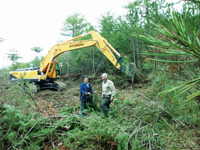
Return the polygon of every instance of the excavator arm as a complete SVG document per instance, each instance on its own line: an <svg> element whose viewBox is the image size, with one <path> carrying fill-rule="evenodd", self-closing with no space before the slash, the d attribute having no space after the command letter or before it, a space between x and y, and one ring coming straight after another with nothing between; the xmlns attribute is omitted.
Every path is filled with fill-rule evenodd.
<svg viewBox="0 0 200 150"><path fill-rule="evenodd" d="M48 69L51 63L60 55L65 52L83 48L87 47L96 46L97 46L100 51L105 55L116 68L122 70L122 66L118 63L121 59L121 57L119 53L110 45L106 39L102 37L99 33L94 31L90 31L90 32L84 35L81 35L69 40L58 44L52 47L40 65L40 71L42 72L46 72ZM88 35L90 34L92 35L92 39L79 41L74 41ZM119 57L118 60L115 57L113 53L114 53Z"/></svg>

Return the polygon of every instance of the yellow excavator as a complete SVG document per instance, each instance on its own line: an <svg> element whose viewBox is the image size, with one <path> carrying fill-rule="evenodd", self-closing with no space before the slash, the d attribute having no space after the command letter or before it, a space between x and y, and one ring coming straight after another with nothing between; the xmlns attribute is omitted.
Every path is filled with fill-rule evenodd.
<svg viewBox="0 0 200 150"><path fill-rule="evenodd" d="M101 36L98 32L94 31L90 31L90 32L84 35L81 35L64 42L57 44L50 49L50 50L42 62L41 62L39 67L32 68L16 69L15 71L11 71L10 74L10 80L13 81L21 79L24 81L27 81L35 84L35 88L32 89L34 93L40 89L56 89L56 90L65 88L65 84L59 81L55 80L60 79L61 75L61 68L59 64L56 60L57 57L63 53L70 51L93 46L97 46L100 51L105 55L116 68L122 70L122 66L119 64L122 59L119 53L110 45L106 39ZM91 33L92 39L86 40L81 40L77 41L77 39L79 39ZM113 52L118 56L117 60L112 52Z"/></svg>

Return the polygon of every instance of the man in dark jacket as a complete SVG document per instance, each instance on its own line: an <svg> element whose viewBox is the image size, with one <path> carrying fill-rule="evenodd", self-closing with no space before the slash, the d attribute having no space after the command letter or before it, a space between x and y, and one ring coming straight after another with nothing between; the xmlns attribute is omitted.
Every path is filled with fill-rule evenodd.
<svg viewBox="0 0 200 150"><path fill-rule="evenodd" d="M93 102L93 98L91 94L94 93L94 92L91 85L88 81L88 78L85 74L84 78L84 82L80 85L80 92L81 108L81 114L84 115L86 114L84 114L84 110L86 107L86 102L95 110Z"/></svg>

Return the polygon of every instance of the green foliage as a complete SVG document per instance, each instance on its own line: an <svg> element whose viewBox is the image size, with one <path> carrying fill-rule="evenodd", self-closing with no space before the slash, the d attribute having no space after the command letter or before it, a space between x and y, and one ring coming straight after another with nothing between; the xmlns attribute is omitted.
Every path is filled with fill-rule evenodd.
<svg viewBox="0 0 200 150"><path fill-rule="evenodd" d="M200 14L199 10L193 11L184 6L183 10L183 14L173 11L170 19L172 22L172 28L168 28L164 26L155 24L157 31L161 32L162 38L159 39L147 34L138 36L142 39L154 45L150 47L152 47L154 51L156 48L158 53L152 52L148 52L144 54L147 55L166 58L169 60L151 59L149 60L160 61L158 62L179 63L183 63L196 62L198 61L200 57L199 52L200 43L199 34L199 23L200 19L199 14ZM200 82L200 78L197 77L197 78L187 82L181 85L171 89L165 91L160 93L160 95L163 95L169 93L173 91L178 90L177 92L178 96L191 89L194 89L196 85ZM200 91L196 90L191 94L187 97L187 101L188 101L200 95ZM176 60L170 60L169 61L170 57L171 57Z"/></svg>
<svg viewBox="0 0 200 150"><path fill-rule="evenodd" d="M19 68L29 68L30 67L30 63L19 63ZM10 70L14 70L12 69L10 68Z"/></svg>
<svg viewBox="0 0 200 150"><path fill-rule="evenodd" d="M101 102L101 97L94 93L94 103L97 110L90 109L86 110L87 116L84 117L80 115L80 104L77 103L76 106L71 106L67 104L59 113L51 117L44 118L38 113L24 115L18 110L12 106L6 104L2 106L0 114L1 113L2 130L6 131L1 140L1 145L5 147L4 142L8 143L10 147L26 149L35 148L43 149L46 147L51 147L58 148L60 143L64 147L70 147L71 149L84 148L98 149L102 148L107 149L147 149L150 147L154 149L163 149L171 147L176 148L180 146L184 149L189 144L189 140L182 139L183 134L176 134L180 131L188 130L188 136L192 137L195 131L187 129L187 125L199 127L198 106L200 105L192 101L188 104L182 102L184 95L172 101L170 100L173 95L168 95L159 100L154 96L160 91L158 90L144 94L146 98L141 98L142 93L136 93L132 95L132 98L121 99L122 95L116 92L116 97L110 108L110 118L104 118L101 108L99 106ZM164 77L161 74L155 78L154 82L158 83L167 82L168 79ZM153 84L151 89L158 89L161 84ZM167 145L166 144L171 138L172 135L174 137L174 141ZM175 142L175 141L181 138L183 141L179 144ZM169 85L173 85L173 81L167 85ZM185 147L181 144L185 142ZM46 145L44 141L50 141L46 143ZM158 81L159 77L162 80Z"/></svg>
<svg viewBox="0 0 200 150"><path fill-rule="evenodd" d="M18 59L22 58L22 57L18 55L16 50L15 49L11 49L9 50L10 52L11 53L7 54L7 58L8 58L14 63L16 63Z"/></svg>
<svg viewBox="0 0 200 150"><path fill-rule="evenodd" d="M63 33L62 31L61 35L66 36L74 37L79 35L83 33L85 29L85 28L87 25L85 18L85 17L78 13L73 13L73 15L67 17L64 23L64 25L62 29Z"/></svg>
<svg viewBox="0 0 200 150"><path fill-rule="evenodd" d="M4 144L5 142L9 143L13 143L9 146L14 147L19 147L17 148L23 147L25 143L29 141L33 136L35 134L29 134L32 130L34 126L34 130L36 131L41 128L40 127L37 122L41 122L45 120L46 119L40 120L42 118L37 118L38 114L36 113L32 115L28 116L24 115L18 110L12 106L6 104L1 107L1 114L4 116L0 119L2 123L3 121L2 129L3 129L5 133L4 136L1 137L0 143L2 148L4 148ZM40 147L39 146L39 145L34 146L34 148Z"/></svg>
<svg viewBox="0 0 200 150"><path fill-rule="evenodd" d="M100 79L96 79L95 78L94 83L101 83L103 81Z"/></svg>
<svg viewBox="0 0 200 150"><path fill-rule="evenodd" d="M40 53L43 49L44 48L38 47L33 47L31 50L37 53Z"/></svg>
<svg viewBox="0 0 200 150"><path fill-rule="evenodd" d="M9 75L8 70L6 69L0 69L0 79L2 82L8 79Z"/></svg>
<svg viewBox="0 0 200 150"><path fill-rule="evenodd" d="M35 67L40 66L40 63L43 61L44 57L43 56L39 57L36 56L32 62L30 62L34 65L32 66Z"/></svg>
<svg viewBox="0 0 200 150"><path fill-rule="evenodd" d="M4 41L6 39L0 38L0 43Z"/></svg>
<svg viewBox="0 0 200 150"><path fill-rule="evenodd" d="M151 43L157 45L153 47L155 48L159 48L161 54L153 53L148 53L145 55L164 56L174 56L181 55L192 56L198 58L200 57L199 53L200 41L199 43L198 32L198 28L199 20L195 20L194 25L193 27L197 27L191 31L191 26L188 26L187 21L187 16L189 15L186 11L183 17L182 16L182 15L176 12L173 12L172 19L174 30L172 30L163 26L161 26L155 25L160 33L169 38L170 40L166 39L168 38L157 39L151 36L146 36L146 37L141 35L141 38ZM192 35L189 34L192 33Z"/></svg>

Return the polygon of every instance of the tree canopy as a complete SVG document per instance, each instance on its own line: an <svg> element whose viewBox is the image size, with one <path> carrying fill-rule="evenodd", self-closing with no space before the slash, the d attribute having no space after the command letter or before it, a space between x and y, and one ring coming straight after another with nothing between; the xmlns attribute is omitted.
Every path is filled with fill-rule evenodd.
<svg viewBox="0 0 200 150"><path fill-rule="evenodd" d="M74 37L79 35L83 33L87 25L86 20L84 16L78 13L73 13L73 15L67 17L64 23L63 24L61 35L66 36Z"/></svg>

